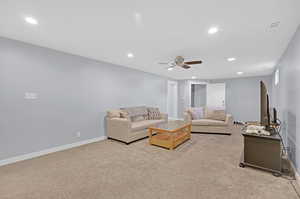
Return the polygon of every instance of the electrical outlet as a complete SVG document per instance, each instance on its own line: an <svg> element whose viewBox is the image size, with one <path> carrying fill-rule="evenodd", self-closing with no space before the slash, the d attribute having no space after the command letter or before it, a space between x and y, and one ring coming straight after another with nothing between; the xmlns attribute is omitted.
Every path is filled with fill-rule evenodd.
<svg viewBox="0 0 300 199"><path fill-rule="evenodd" d="M76 137L80 137L81 136L81 132L78 131L76 134Z"/></svg>
<svg viewBox="0 0 300 199"><path fill-rule="evenodd" d="M26 92L24 96L24 99L29 100L34 100L38 98L38 94L36 93L30 92Z"/></svg>

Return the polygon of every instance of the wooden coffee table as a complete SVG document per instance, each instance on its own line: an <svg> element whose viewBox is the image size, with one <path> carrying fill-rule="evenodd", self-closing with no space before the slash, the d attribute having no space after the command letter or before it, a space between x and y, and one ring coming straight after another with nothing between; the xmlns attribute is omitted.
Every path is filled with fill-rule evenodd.
<svg viewBox="0 0 300 199"><path fill-rule="evenodd" d="M177 120L173 120L175 121L169 121L166 123L157 125L152 127L152 126L148 128L149 134L149 142L150 144L159 146L164 147L169 149L173 149L187 140L191 138L191 124L183 121Z"/></svg>

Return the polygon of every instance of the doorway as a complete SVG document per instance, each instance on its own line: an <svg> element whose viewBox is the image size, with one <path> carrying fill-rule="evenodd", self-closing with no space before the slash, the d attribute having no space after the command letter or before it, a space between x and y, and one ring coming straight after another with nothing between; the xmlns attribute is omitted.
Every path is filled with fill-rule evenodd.
<svg viewBox="0 0 300 199"><path fill-rule="evenodd" d="M167 107L168 115L170 119L177 119L178 117L178 109L177 111L178 103L178 83L175 81L168 81L168 88L167 103Z"/></svg>
<svg viewBox="0 0 300 199"><path fill-rule="evenodd" d="M206 84L192 84L191 87L191 107L202 107L206 106L207 102L207 88Z"/></svg>
<svg viewBox="0 0 300 199"><path fill-rule="evenodd" d="M207 87L207 107L214 108L218 108L225 109L225 90L226 88L225 83L215 83L211 84L208 84Z"/></svg>
<svg viewBox="0 0 300 199"><path fill-rule="evenodd" d="M225 109L225 93L226 87L225 83L212 83L202 82L190 81L189 84L189 102L188 107L200 107L205 106L211 108Z"/></svg>

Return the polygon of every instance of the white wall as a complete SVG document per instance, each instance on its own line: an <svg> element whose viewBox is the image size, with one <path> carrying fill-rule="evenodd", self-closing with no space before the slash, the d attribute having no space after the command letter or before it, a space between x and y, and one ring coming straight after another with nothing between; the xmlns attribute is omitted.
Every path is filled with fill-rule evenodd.
<svg viewBox="0 0 300 199"><path fill-rule="evenodd" d="M177 81L173 81L169 80L168 83L167 103L167 112L169 117L172 118L177 119L178 117L178 83Z"/></svg>

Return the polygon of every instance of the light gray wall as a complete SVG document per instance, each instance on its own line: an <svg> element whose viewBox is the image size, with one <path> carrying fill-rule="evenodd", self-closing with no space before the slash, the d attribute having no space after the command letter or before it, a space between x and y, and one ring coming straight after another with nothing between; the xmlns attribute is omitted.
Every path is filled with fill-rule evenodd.
<svg viewBox="0 0 300 199"><path fill-rule="evenodd" d="M207 90L206 85L196 84L194 86L195 89L193 95L192 93L192 98L194 98L194 107L197 107L206 106L206 92Z"/></svg>
<svg viewBox="0 0 300 199"><path fill-rule="evenodd" d="M268 91L272 96L272 76L249 77L229 79L215 80L199 80L199 82L220 83L226 83L226 94L225 98L226 104L226 111L234 116L235 121L260 121L260 80L264 81L268 89ZM179 109L180 117L183 117L182 113L188 106L188 80L179 81Z"/></svg>
<svg viewBox="0 0 300 199"><path fill-rule="evenodd" d="M166 109L167 89L167 79L154 75L135 70L64 53L11 40L0 37L0 153L0 160L15 156L75 142L105 135L104 126L104 117L107 110L121 107L143 105L159 107L164 113ZM38 100L24 100L24 92L33 92L38 94ZM81 138L76 137L77 131L81 131Z"/></svg>
<svg viewBox="0 0 300 199"><path fill-rule="evenodd" d="M226 84L226 94L225 98L226 104L226 108L227 112L233 115L235 121L260 121L260 81L263 81L266 85L269 94L272 96L272 75L268 76L252 77L230 79L211 81L217 83L221 82Z"/></svg>
<svg viewBox="0 0 300 199"><path fill-rule="evenodd" d="M275 99L273 102L274 106L278 109L279 117L282 122L282 131L281 131L284 142L287 147L289 147L289 154L290 158L296 167L299 173L300 171L300 109L299 103L300 99L300 79L299 81L300 73L300 25L298 29L290 43L286 51L281 58L276 68L279 69L279 84L275 86L273 82L273 99Z"/></svg>
<svg viewBox="0 0 300 199"><path fill-rule="evenodd" d="M191 105L192 107L196 107L195 104L195 84L192 84L191 87Z"/></svg>

